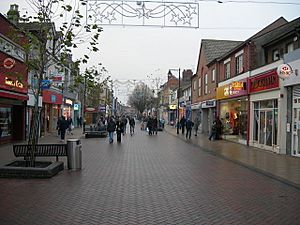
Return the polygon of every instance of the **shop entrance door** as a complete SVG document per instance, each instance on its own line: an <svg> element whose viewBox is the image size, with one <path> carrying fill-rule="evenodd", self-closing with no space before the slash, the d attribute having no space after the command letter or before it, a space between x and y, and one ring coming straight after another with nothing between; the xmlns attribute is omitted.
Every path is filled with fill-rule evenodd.
<svg viewBox="0 0 300 225"><path fill-rule="evenodd" d="M294 114L293 129L293 144L292 155L300 157L300 108L298 108L294 109Z"/></svg>
<svg viewBox="0 0 300 225"><path fill-rule="evenodd" d="M259 144L260 144L273 147L272 146L273 144L273 123L274 117L273 119L273 114L272 110L261 110L260 113L260 125L259 140Z"/></svg>

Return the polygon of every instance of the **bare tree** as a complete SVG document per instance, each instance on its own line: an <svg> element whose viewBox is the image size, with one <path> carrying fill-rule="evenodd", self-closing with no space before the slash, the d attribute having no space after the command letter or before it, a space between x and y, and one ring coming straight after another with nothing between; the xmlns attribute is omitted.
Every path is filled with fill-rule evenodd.
<svg viewBox="0 0 300 225"><path fill-rule="evenodd" d="M153 90L150 89L147 85L142 83L143 84L138 84L134 89L132 93L129 97L128 103L133 107L141 114L143 113L145 109L151 109L154 105L154 95Z"/></svg>
<svg viewBox="0 0 300 225"><path fill-rule="evenodd" d="M83 14L81 13L82 7L87 4L87 0L81 0L73 1L73 5L68 4L63 0L26 0L37 15L29 16L26 15L21 17L21 23L16 24L26 37L28 41L22 45L26 54L25 63L30 73L36 81L30 87L35 95L35 103L28 144L32 146L31 149L30 166L34 166L35 159L34 154L38 140L38 132L40 124L40 116L41 112L38 106L39 97L42 90L42 83L44 79L49 79L45 73L49 67L55 65L62 71L68 66L68 61L73 49L84 43L89 45L87 48L89 52L98 52L99 36L103 29L95 25L90 25L85 23ZM79 68L80 64L86 64L90 58L89 53L86 53L74 63L76 68ZM64 22L61 22L61 26L56 31L54 21L58 18L64 18ZM16 39L21 37L12 33L12 38Z"/></svg>

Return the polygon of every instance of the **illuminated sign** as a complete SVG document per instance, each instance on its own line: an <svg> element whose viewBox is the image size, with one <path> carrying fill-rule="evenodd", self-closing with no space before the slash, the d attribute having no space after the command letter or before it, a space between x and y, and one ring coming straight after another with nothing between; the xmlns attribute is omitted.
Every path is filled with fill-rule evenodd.
<svg viewBox="0 0 300 225"><path fill-rule="evenodd" d="M279 66L278 65L277 72L278 76L284 80L285 79L289 77L292 73L293 72L291 67L287 64L283 64Z"/></svg>
<svg viewBox="0 0 300 225"><path fill-rule="evenodd" d="M177 105L169 105L169 109L173 110L177 108Z"/></svg>
<svg viewBox="0 0 300 225"><path fill-rule="evenodd" d="M5 84L11 86L19 88L23 88L24 86L22 83L17 80L15 82L13 79L6 77L5 78Z"/></svg>
<svg viewBox="0 0 300 225"><path fill-rule="evenodd" d="M231 87L232 90L235 91L243 90L244 88L244 82L236 81L237 82L232 82Z"/></svg>
<svg viewBox="0 0 300 225"><path fill-rule="evenodd" d="M223 99L235 97L246 95L248 94L247 91L247 79L243 79L243 80L233 82L227 85L222 86L217 88L216 95L216 99Z"/></svg>
<svg viewBox="0 0 300 225"><path fill-rule="evenodd" d="M8 69L12 69L13 68L15 64L15 60L11 58L6 58L3 62L3 64L4 68Z"/></svg>
<svg viewBox="0 0 300 225"><path fill-rule="evenodd" d="M74 104L74 110L79 110L79 104Z"/></svg>
<svg viewBox="0 0 300 225"><path fill-rule="evenodd" d="M72 100L68 99L65 99L65 103L71 105L73 104Z"/></svg>

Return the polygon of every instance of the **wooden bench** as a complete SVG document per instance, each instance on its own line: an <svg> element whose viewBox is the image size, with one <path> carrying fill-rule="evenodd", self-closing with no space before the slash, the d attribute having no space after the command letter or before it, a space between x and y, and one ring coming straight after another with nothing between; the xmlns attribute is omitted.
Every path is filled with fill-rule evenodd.
<svg viewBox="0 0 300 225"><path fill-rule="evenodd" d="M67 145L65 144L38 144L37 143L36 148L34 155L36 157L56 157L56 161L58 161L58 157L61 156L67 156ZM31 154L31 150L32 146L31 145L23 144L25 145L20 144L22 145L13 145L13 151L15 156L18 157L24 157L24 161L25 160L29 158Z"/></svg>

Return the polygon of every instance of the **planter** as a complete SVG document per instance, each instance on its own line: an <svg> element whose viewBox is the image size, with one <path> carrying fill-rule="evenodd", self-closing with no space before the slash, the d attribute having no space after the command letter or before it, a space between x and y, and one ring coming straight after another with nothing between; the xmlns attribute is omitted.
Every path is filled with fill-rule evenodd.
<svg viewBox="0 0 300 225"><path fill-rule="evenodd" d="M0 177L5 178L50 178L57 174L60 171L64 169L64 165L63 162L58 162L36 161L35 163L35 167L29 167L25 164L29 163L23 160L15 160L5 165L0 167Z"/></svg>

